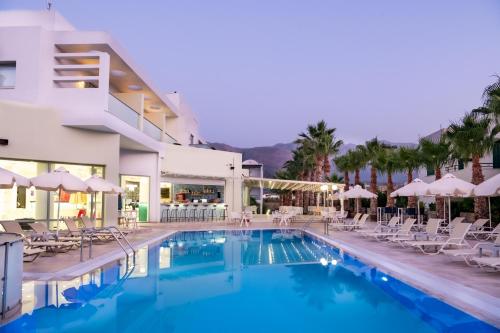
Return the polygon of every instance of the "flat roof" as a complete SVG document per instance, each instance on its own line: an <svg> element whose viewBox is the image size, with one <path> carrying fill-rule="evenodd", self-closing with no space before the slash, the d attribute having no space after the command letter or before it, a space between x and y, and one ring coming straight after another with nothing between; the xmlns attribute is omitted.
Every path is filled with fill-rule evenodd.
<svg viewBox="0 0 500 333"><path fill-rule="evenodd" d="M244 182L247 186L254 187L261 187L269 189L281 190L298 191L302 191L323 192L322 187L327 186L330 192L335 185L339 189L343 189L345 184L336 183L322 182L302 181L296 180L274 179L269 178L249 177L244 177Z"/></svg>

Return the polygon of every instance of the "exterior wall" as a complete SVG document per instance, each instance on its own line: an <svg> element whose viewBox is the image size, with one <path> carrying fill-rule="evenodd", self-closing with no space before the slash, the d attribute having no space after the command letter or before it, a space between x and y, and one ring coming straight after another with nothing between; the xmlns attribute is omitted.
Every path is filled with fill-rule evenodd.
<svg viewBox="0 0 500 333"><path fill-rule="evenodd" d="M9 140L8 146L0 146L0 158L35 160L61 162L79 164L95 164L105 166L105 178L118 185L119 177L119 146L120 142L119 135L115 134L94 132L60 126L60 114L52 109L17 103L4 102L0 101L0 137ZM118 212L117 201L106 197L104 208L104 225L116 224Z"/></svg>
<svg viewBox="0 0 500 333"><path fill-rule="evenodd" d="M189 175L189 178L206 177L223 179L225 183L225 190L224 197L231 210L241 210L242 204L242 154L229 152L175 145L167 145L165 157L161 163L161 171L170 176L180 175L183 176ZM232 165L235 169L230 169Z"/></svg>
<svg viewBox="0 0 500 333"><path fill-rule="evenodd" d="M169 116L166 121L166 131L170 134L182 145L190 145L190 135L194 136L193 144L196 144L200 141L205 144L205 140L201 136L199 132L199 124L193 112L187 103L179 93L171 93L166 95L166 98L169 99L179 112L180 116L175 118Z"/></svg>
<svg viewBox="0 0 500 333"><path fill-rule="evenodd" d="M119 158L120 165L119 169L120 175L146 176L150 178L149 209L149 220L154 221L160 221L160 181L159 160L159 156L157 153L153 153L125 150L121 150Z"/></svg>

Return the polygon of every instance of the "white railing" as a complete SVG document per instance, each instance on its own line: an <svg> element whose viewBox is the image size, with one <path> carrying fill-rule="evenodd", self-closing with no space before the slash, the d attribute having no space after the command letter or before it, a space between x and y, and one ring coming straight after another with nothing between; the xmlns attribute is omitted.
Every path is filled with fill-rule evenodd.
<svg viewBox="0 0 500 333"><path fill-rule="evenodd" d="M144 118L143 128L143 132L147 135L156 140L161 141L162 139L162 130L150 121L148 119Z"/></svg>
<svg viewBox="0 0 500 333"><path fill-rule="evenodd" d="M110 94L109 96L108 109L107 111L128 124L135 128L139 129L139 121L140 115L134 110L114 96Z"/></svg>

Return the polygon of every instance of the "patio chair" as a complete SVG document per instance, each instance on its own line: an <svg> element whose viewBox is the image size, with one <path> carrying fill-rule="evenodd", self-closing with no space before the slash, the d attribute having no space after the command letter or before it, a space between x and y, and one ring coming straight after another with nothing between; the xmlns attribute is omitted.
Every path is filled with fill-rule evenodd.
<svg viewBox="0 0 500 333"><path fill-rule="evenodd" d="M48 228L46 223L40 222L36 222L34 223L30 223L30 227L34 230L35 234L32 234L32 239L37 240L39 239L44 240L50 240L50 239L58 241L77 241L81 240L77 237L71 236L62 236L50 231Z"/></svg>
<svg viewBox="0 0 500 333"><path fill-rule="evenodd" d="M41 248L32 248L28 246L25 245L23 248L23 261L26 262L32 262L38 258L41 254L46 252L46 250Z"/></svg>
<svg viewBox="0 0 500 333"><path fill-rule="evenodd" d="M483 268L490 268L494 270L494 271L498 271L500 268L500 257L472 257L470 260L476 263L478 267Z"/></svg>
<svg viewBox="0 0 500 333"><path fill-rule="evenodd" d="M397 243L404 247L407 246L405 242L415 240L432 240L438 238L438 230L439 226L443 220L441 219L434 219L432 218L427 221L424 232L413 232L408 235L404 236L398 236L388 239L389 241Z"/></svg>
<svg viewBox="0 0 500 333"><path fill-rule="evenodd" d="M367 230L368 229L356 230L354 231L358 232L360 235L365 236L366 234L373 233L387 232L400 228L397 226L400 220L400 216L393 216L389 221L387 225L377 224L375 228Z"/></svg>
<svg viewBox="0 0 500 333"><path fill-rule="evenodd" d="M462 257L467 264L471 266L476 266L471 261L473 257L482 257L483 252L491 252L492 256L498 257L500 252L500 235L498 235L494 242L479 242L475 244L472 248L448 249L442 250L443 254L454 257Z"/></svg>
<svg viewBox="0 0 500 333"><path fill-rule="evenodd" d="M485 229L485 225L488 221L489 223L489 219L485 219L481 218L482 219L478 219L472 224L467 236L471 236L476 239L477 239L478 235L474 232L482 231Z"/></svg>
<svg viewBox="0 0 500 333"><path fill-rule="evenodd" d="M7 232L19 234L24 237L23 238L26 246L31 249L38 248L44 248L46 252L60 252L69 250L75 247L79 246L79 242L69 241L42 240L32 240L30 235L25 232L21 227L19 223L14 221L10 221L8 222L3 222L1 223L5 231Z"/></svg>
<svg viewBox="0 0 500 333"><path fill-rule="evenodd" d="M473 231L469 231L468 234L472 236L476 239L480 239L482 236L486 240L496 238L499 234L500 236L500 223L498 224L497 224L495 228L491 230L486 230L491 228L485 227L484 226L481 230Z"/></svg>
<svg viewBox="0 0 500 333"><path fill-rule="evenodd" d="M407 218L403 224L399 229L391 230L393 231L382 232L366 233L366 236L369 237L373 238L376 240L380 241L385 240L389 238L400 237L408 236L410 233L413 226L416 221L416 219L412 218Z"/></svg>
<svg viewBox="0 0 500 333"><path fill-rule="evenodd" d="M111 231L110 231L105 228L96 227L94 221L90 219L90 218L86 216L81 216L81 220L85 228L85 229L98 231L101 233L107 233L111 234ZM127 228L116 228L125 235L128 235L129 233L133 233L134 230Z"/></svg>
<svg viewBox="0 0 500 333"><path fill-rule="evenodd" d="M438 236L435 240L414 241L410 241L406 242L406 244L420 250L425 254L436 254L440 253L445 249L449 247L466 247L470 248L470 244L464 239L466 235L471 226L471 223L458 223L451 231L449 237ZM429 252L425 250L430 247L436 248L434 252Z"/></svg>
<svg viewBox="0 0 500 333"><path fill-rule="evenodd" d="M452 221L448 223L448 225L440 227L439 230L443 232L448 232L448 233L452 230L454 226L458 225L458 224L463 222L466 219L463 217L455 217Z"/></svg>
<svg viewBox="0 0 500 333"><path fill-rule="evenodd" d="M362 223L362 225L364 225L366 221L366 219L370 216L367 214L361 215L361 213L356 213L356 214L352 220L347 220L329 223L328 226L329 228L340 229L351 228L356 225L358 225L361 220L363 216L368 215Z"/></svg>

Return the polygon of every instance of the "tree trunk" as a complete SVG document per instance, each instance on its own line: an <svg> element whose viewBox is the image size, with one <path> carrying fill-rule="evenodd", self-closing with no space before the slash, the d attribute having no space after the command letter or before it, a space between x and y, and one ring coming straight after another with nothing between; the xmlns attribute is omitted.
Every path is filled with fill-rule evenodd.
<svg viewBox="0 0 500 333"><path fill-rule="evenodd" d="M356 185L360 185L360 169L358 168L356 169L355 170L355 175L354 184Z"/></svg>
<svg viewBox="0 0 500 333"><path fill-rule="evenodd" d="M370 187L370 191L375 194L377 195L377 172L376 168L372 167L371 168ZM377 198L374 198L370 199L370 214L373 218L377 216Z"/></svg>
<svg viewBox="0 0 500 333"><path fill-rule="evenodd" d="M409 197L408 198L408 208L416 208L417 204L417 197L413 196ZM409 169L407 172L407 183L410 184L413 180L413 170Z"/></svg>
<svg viewBox="0 0 500 333"><path fill-rule="evenodd" d="M324 175L329 176L331 172L331 165L328 154L324 158L323 163L323 167Z"/></svg>
<svg viewBox="0 0 500 333"><path fill-rule="evenodd" d="M444 209L444 198L439 196L436 196L435 200L436 204L436 209L437 217L443 219L444 217L445 210ZM435 170L435 180L441 179L441 171L440 167L437 167Z"/></svg>
<svg viewBox="0 0 500 333"><path fill-rule="evenodd" d="M474 211L476 219L479 218L488 218L488 203L486 197L474 197ZM472 184L477 185L484 181L484 177L481 166L480 161L480 156L472 156Z"/></svg>
<svg viewBox="0 0 500 333"><path fill-rule="evenodd" d="M387 199L386 207L394 207L394 198L389 195L394 191L393 181L392 178L392 174L393 173L389 172L387 174L387 189L386 193Z"/></svg>
<svg viewBox="0 0 500 333"><path fill-rule="evenodd" d="M344 191L350 190L349 189L349 173L350 172L346 171L344 173ZM350 200L346 199L344 201L344 209L348 211L350 207L349 206L349 201Z"/></svg>

